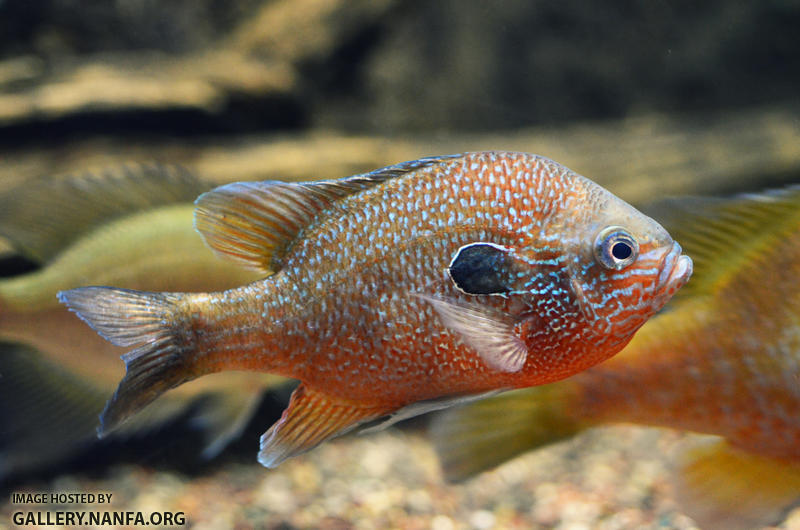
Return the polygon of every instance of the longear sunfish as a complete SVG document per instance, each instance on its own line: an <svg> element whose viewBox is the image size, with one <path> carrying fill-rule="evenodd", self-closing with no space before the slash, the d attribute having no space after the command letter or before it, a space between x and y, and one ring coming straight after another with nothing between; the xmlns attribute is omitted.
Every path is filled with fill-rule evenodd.
<svg viewBox="0 0 800 530"><path fill-rule="evenodd" d="M225 370L265 371L301 380L282 418L262 436L259 461L268 468L364 423L395 413L404 418L491 392L557 381L587 368L617 353L648 318L660 309L691 276L691 261L660 225L599 186L546 158L524 153L482 152L417 160L339 180L304 183L232 183L202 195L196 201L195 226L213 250L254 269L276 272L264 279L232 290L204 294L140 292L108 287L84 287L60 293L59 298L105 338L117 345L137 347L123 357L128 371L101 416L100 434L108 432L164 391L202 375Z"/></svg>
<svg viewBox="0 0 800 530"><path fill-rule="evenodd" d="M650 320L618 356L562 382L499 396L444 413L434 419L432 434L448 478L461 480L521 453L572 436L592 426L623 422L674 428L720 436L714 444L685 449L675 475L679 507L706 528L753 528L778 522L800 499L800 186L724 199L692 198L664 202L654 211L693 258L696 267L690 284L671 302L669 310Z"/></svg>

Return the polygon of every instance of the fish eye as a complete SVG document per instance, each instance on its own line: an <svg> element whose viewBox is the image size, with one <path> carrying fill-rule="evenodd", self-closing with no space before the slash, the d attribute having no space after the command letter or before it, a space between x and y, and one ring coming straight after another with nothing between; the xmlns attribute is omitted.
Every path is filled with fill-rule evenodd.
<svg viewBox="0 0 800 530"><path fill-rule="evenodd" d="M639 250L638 242L628 231L621 227L617 226L609 226L602 230L596 238L594 248L594 255L598 262L608 269L620 270L628 266L637 259Z"/></svg>

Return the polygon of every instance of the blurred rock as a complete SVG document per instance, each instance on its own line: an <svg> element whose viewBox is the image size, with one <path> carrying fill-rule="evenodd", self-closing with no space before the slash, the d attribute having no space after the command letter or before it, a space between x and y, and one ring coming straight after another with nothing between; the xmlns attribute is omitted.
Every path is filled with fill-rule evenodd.
<svg viewBox="0 0 800 530"><path fill-rule="evenodd" d="M195 136L199 134L294 128L305 124L307 110L300 100L299 68L311 60L322 62L355 32L386 12L394 0L349 2L342 0L304 0L242 1L231 4L228 14L237 24L213 24L216 11L225 11L221 2L181 2L164 11L162 3L130 0L113 4L101 3L77 6L66 0L42 2L41 10L28 24L27 40L6 42L6 49L20 49L20 55L0 51L0 85L0 142L11 143L62 140L68 136L102 134ZM7 21L30 13L15 2L0 3L0 19L5 10Z"/></svg>
<svg viewBox="0 0 800 530"><path fill-rule="evenodd" d="M112 2L100 0L4 0L0 5L0 56L14 55L23 50L45 57L53 58L113 51L147 50L171 53L182 53L203 48L229 32L245 18L250 16L264 0L173 0L166 2L155 0L117 0Z"/></svg>
<svg viewBox="0 0 800 530"><path fill-rule="evenodd" d="M198 136L204 134L317 127L396 134L402 132L483 131L576 120L618 118L639 113L718 110L794 101L800 81L800 42L793 33L800 22L800 3L777 0L741 3L713 0L700 7L689 1L658 3L624 0L600 6L583 0L507 1L500 6L445 0L437 3L391 0L211 0L170 2L168 6L152 0L77 3L73 0L0 1L0 106L0 141L33 141L99 134Z"/></svg>
<svg viewBox="0 0 800 530"><path fill-rule="evenodd" d="M291 63L298 64L317 58L325 58L353 36L385 15L398 0L279 0L269 2L249 20L236 29L228 43L231 47L244 53L280 58Z"/></svg>
<svg viewBox="0 0 800 530"><path fill-rule="evenodd" d="M800 4L796 1L731 2L726 0L653 2L631 0L597 3L584 0L512 0L496 3L445 0L436 2L405 2L387 18L358 63L349 65L338 92L320 94L312 112L315 122L326 126L386 132L405 131L489 130L577 120L617 118L643 112L683 112L740 108L744 106L795 100L800 82L800 40L793 36L800 22Z"/></svg>
<svg viewBox="0 0 800 530"><path fill-rule="evenodd" d="M30 122L45 122L75 115L94 113L98 114L194 110L211 114L218 112L229 102L233 95L265 98L288 94L295 83L295 74L291 66L285 63L256 60L228 51L216 51L178 58L151 53L122 58L106 56L47 75L42 72L41 63L33 58L11 60L0 64L0 85L18 85L17 89L0 93L0 127Z"/></svg>

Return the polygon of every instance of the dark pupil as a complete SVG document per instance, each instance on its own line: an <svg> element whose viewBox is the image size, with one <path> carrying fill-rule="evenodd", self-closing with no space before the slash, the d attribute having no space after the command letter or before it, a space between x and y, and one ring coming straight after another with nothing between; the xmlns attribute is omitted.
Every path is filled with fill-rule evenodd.
<svg viewBox="0 0 800 530"><path fill-rule="evenodd" d="M632 248L629 244L620 241L613 244L611 251L614 258L618 260L624 260L629 258L632 254Z"/></svg>

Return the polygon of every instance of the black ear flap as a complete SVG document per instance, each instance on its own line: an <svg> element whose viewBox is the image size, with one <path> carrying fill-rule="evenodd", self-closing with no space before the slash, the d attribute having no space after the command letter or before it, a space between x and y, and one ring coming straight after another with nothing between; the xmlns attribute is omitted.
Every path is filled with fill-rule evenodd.
<svg viewBox="0 0 800 530"><path fill-rule="evenodd" d="M448 268L448 272L456 287L467 294L476 295L501 294L511 292L510 283L512 279L509 272L512 259L509 255L509 249L492 243L478 242L461 247L452 260Z"/></svg>

